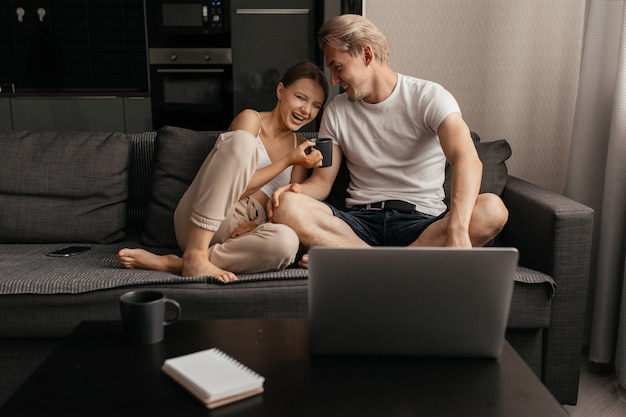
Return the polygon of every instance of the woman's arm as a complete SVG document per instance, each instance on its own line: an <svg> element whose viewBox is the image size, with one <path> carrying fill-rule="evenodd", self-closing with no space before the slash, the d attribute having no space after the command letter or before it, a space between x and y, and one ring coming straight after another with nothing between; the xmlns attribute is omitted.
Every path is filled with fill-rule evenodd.
<svg viewBox="0 0 626 417"><path fill-rule="evenodd" d="M306 153L306 148L315 144L303 139L298 146L290 151L282 158L265 167L256 170L241 198L247 197L259 190L287 168L292 165L301 166L304 168L312 168L321 164L322 157L319 152ZM260 130L261 126L260 116L255 110L247 109L238 114L231 124L228 130L244 130L256 137Z"/></svg>

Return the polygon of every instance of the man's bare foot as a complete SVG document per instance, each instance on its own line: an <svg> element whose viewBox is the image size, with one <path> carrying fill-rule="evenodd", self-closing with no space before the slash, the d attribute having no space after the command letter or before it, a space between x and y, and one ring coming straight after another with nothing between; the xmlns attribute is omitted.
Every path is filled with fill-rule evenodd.
<svg viewBox="0 0 626 417"><path fill-rule="evenodd" d="M185 253L183 256L183 261L182 276L190 277L193 276L212 276L223 282L228 282L237 280L237 277L234 273L220 269L208 260L206 252L196 255Z"/></svg>
<svg viewBox="0 0 626 417"><path fill-rule="evenodd" d="M119 251L117 255L118 262L127 269L138 269L155 270L159 271L179 273L182 271L183 267L182 259L174 254L171 254L160 256L139 248L135 249L124 248Z"/></svg>
<svg viewBox="0 0 626 417"><path fill-rule="evenodd" d="M308 253L304 253L302 257L298 263L301 268L309 269L308 268Z"/></svg>

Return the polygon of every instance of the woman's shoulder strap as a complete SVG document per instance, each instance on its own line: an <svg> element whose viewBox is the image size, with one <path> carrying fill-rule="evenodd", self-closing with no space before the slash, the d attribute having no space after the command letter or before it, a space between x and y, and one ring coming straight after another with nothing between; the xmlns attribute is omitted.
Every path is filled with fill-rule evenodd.
<svg viewBox="0 0 626 417"><path fill-rule="evenodd" d="M259 119L260 123L258 132L256 136L259 137L260 137L262 125L262 119L260 113L256 110L254 110L256 113Z"/></svg>

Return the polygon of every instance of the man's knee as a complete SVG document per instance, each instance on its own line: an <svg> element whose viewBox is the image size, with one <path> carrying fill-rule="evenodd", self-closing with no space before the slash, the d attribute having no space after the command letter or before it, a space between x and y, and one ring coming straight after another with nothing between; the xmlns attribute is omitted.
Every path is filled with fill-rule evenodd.
<svg viewBox="0 0 626 417"><path fill-rule="evenodd" d="M488 199L488 203L490 208L489 212L497 224L499 224L499 228L502 229L508 220L509 213L502 199L498 195L491 193L485 195Z"/></svg>
<svg viewBox="0 0 626 417"><path fill-rule="evenodd" d="M497 195L492 193L486 193L484 194L480 194L478 207L479 209L479 216L484 228L495 234L499 233L507 223L509 212L501 198Z"/></svg>
<svg viewBox="0 0 626 417"><path fill-rule="evenodd" d="M290 192L285 192L280 195L278 207L274 207L273 219L275 223L290 224L298 217L298 213L302 210L303 202L303 195L298 193Z"/></svg>

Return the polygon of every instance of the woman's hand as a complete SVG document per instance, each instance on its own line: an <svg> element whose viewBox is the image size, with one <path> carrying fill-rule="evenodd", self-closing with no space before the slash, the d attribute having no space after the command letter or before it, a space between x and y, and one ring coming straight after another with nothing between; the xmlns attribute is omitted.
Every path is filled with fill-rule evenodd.
<svg viewBox="0 0 626 417"><path fill-rule="evenodd" d="M290 153L290 157L292 161L292 165L297 165L302 166L308 169L318 167L322 165L323 156L320 151L314 148L315 143L308 140L306 140L297 147L293 149Z"/></svg>
<svg viewBox="0 0 626 417"><path fill-rule="evenodd" d="M273 222L273 214L274 208L279 206L280 196L285 192L289 191L297 193L302 193L302 186L298 183L292 183L277 188L271 197L268 201L266 207L266 212L269 220Z"/></svg>
<svg viewBox="0 0 626 417"><path fill-rule="evenodd" d="M256 229L257 225L255 222L251 221L240 223L237 227L231 234L231 238L234 238L250 232Z"/></svg>

